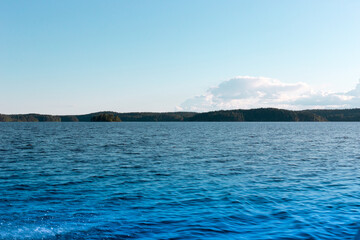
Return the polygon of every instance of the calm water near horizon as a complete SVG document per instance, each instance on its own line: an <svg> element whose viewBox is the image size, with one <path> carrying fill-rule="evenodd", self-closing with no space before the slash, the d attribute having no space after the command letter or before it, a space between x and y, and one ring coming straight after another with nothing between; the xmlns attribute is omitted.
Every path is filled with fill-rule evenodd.
<svg viewBox="0 0 360 240"><path fill-rule="evenodd" d="M336 240L353 239L360 225L360 123L310 122L254 123L244 122L222 123L169 123L138 123L122 122L118 123L0 123L0 239L252 239L327 239Z"/></svg>

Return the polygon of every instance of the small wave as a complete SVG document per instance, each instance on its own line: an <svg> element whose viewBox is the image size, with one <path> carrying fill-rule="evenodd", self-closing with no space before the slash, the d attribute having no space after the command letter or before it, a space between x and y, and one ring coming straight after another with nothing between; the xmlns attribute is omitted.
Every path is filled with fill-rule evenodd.
<svg viewBox="0 0 360 240"><path fill-rule="evenodd" d="M18 226L20 227L9 226L9 228L3 228L0 232L0 238L3 239L46 239L53 238L67 231L63 228L62 227L40 226Z"/></svg>
<svg viewBox="0 0 360 240"><path fill-rule="evenodd" d="M16 147L18 148L16 149L25 150L30 149L34 149L34 146L31 144L27 144L25 145Z"/></svg>
<svg viewBox="0 0 360 240"><path fill-rule="evenodd" d="M73 152L79 152L80 153L85 152L85 149L79 148L80 147L71 149L69 149Z"/></svg>
<svg viewBox="0 0 360 240"><path fill-rule="evenodd" d="M282 220L290 218L291 215L287 212L285 211L278 211L274 212L270 215L278 219L281 219Z"/></svg>

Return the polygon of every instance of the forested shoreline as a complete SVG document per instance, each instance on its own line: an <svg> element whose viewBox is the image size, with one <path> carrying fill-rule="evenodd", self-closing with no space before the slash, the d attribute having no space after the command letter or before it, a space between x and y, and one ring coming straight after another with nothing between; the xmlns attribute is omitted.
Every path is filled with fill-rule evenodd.
<svg viewBox="0 0 360 240"><path fill-rule="evenodd" d="M360 109L356 109L318 110L306 110L296 111L272 108L257 108L259 109L242 110L244 109L214 111L202 113L190 112L167 112L163 113L141 112L128 113L106 112L101 112L79 115L54 115L32 114L14 114L10 115L0 114L0 122L122 122L192 122L196 121L201 122L227 122L270 121L292 122L305 121L314 121L318 122L323 121L360 121Z"/></svg>

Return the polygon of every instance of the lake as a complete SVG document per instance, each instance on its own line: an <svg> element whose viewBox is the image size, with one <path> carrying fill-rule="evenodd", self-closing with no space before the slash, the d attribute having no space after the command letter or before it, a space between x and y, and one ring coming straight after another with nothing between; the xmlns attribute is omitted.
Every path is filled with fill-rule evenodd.
<svg viewBox="0 0 360 240"><path fill-rule="evenodd" d="M354 239L360 224L360 123L308 122L257 123L243 122L221 123L182 122L176 123L165 122L143 123L120 122L116 123L0 123L0 239L252 239L332 239Z"/></svg>

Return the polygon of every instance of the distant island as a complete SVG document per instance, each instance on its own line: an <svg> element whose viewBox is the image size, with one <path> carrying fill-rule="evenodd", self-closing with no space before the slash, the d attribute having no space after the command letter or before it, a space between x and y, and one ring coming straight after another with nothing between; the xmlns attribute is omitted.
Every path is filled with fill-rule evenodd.
<svg viewBox="0 0 360 240"><path fill-rule="evenodd" d="M354 109L322 110L306 110L296 111L272 108L257 108L259 109L242 110L244 109L214 111L202 113L190 112L167 112L163 113L143 112L126 113L108 112L100 112L81 115L54 115L32 114L16 114L8 115L0 114L0 122L122 122L120 121L129 122L203 122L276 122L274 121L285 122L302 122L306 121L310 122L331 121L360 121L360 108Z"/></svg>

